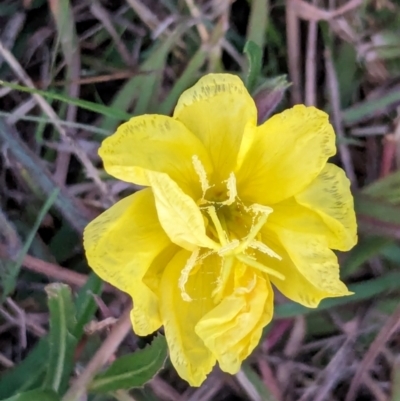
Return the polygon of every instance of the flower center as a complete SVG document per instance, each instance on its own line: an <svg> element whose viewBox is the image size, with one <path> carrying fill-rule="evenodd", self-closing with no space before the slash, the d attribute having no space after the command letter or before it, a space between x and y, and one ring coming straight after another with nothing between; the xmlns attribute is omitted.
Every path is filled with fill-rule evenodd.
<svg viewBox="0 0 400 401"><path fill-rule="evenodd" d="M260 231L266 223L269 214L273 212L272 208L257 204L246 206L238 197L235 174L231 173L228 179L217 185L210 185L206 172L199 158L195 155L192 159L195 170L199 178L202 190L202 197L197 202L206 222L206 234L219 245L217 249L196 248L188 260L179 279L179 286L182 298L186 301L192 300L185 287L190 275L199 269L193 269L211 255L217 253L221 259L221 266L216 286L212 294L215 303L220 302L236 261L283 280L286 278L279 272L264 265L258 261L254 255L255 249L273 258L282 259L274 251L261 241Z"/></svg>

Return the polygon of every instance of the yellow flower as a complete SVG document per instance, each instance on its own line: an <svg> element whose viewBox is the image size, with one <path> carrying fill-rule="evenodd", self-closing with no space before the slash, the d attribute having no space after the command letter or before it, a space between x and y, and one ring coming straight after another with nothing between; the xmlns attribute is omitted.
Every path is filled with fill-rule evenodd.
<svg viewBox="0 0 400 401"><path fill-rule="evenodd" d="M223 371L234 374L258 343L263 329L271 320L273 313L273 283L286 297L314 309L322 299L350 294L340 279L337 259L331 249L348 250L356 243L356 223L348 180L342 170L326 161L335 153L335 136L326 114L313 107L297 106L274 116L260 126L256 125L258 110L239 77L227 74L209 74L181 95L172 117L157 115L135 117L119 127L116 133L104 141L99 152L107 172L121 180L149 187L121 200L89 224L84 233L84 244L89 264L100 277L130 295L135 303L131 316L134 331L140 336L147 335L164 326L172 362L181 377L194 386L200 386L217 361Z"/></svg>

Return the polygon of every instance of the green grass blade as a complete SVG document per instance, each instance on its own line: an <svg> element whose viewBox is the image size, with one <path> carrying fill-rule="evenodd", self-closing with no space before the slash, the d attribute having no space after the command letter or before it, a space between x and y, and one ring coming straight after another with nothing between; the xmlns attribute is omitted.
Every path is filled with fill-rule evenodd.
<svg viewBox="0 0 400 401"><path fill-rule="evenodd" d="M251 10L249 20L249 24L247 30L247 35L246 40L254 42L260 49L264 49L266 37L269 11L269 0L253 0L251 3Z"/></svg>
<svg viewBox="0 0 400 401"><path fill-rule="evenodd" d="M75 302L77 321L73 333L76 338L80 339L84 332L84 326L89 323L97 309L97 304L94 297L96 295L100 295L102 290L103 284L102 280L98 276L91 272L87 281L83 287L79 291Z"/></svg>
<svg viewBox="0 0 400 401"><path fill-rule="evenodd" d="M121 110L102 105L92 102L80 99L73 98L56 92L39 90L0 80L0 86L4 86L16 90L32 94L38 94L44 97L49 99L56 100L69 104L75 105L79 107L96 113L102 115L108 116L122 120L126 120L130 118L129 114Z"/></svg>
<svg viewBox="0 0 400 401"><path fill-rule="evenodd" d="M400 100L400 91L397 90L393 92L390 92L384 96L378 99L370 100L366 100L346 109L342 112L342 116L344 123L349 125L358 123L387 113L387 109L396 105Z"/></svg>
<svg viewBox="0 0 400 401"><path fill-rule="evenodd" d="M132 354L123 356L118 359L103 373L96 376L89 388L90 392L101 393L106 393L112 391L116 391L120 389L129 389L142 386L157 374L159 370L163 368L167 355L167 346L165 338L160 335L153 340L152 344L143 349Z"/></svg>
<svg viewBox="0 0 400 401"><path fill-rule="evenodd" d="M48 390L35 390L24 393L20 393L4 400L2 401L60 401L60 399L54 391Z"/></svg>
<svg viewBox="0 0 400 401"><path fill-rule="evenodd" d="M290 302L276 306L274 315L275 319L295 317L300 315L304 315L329 309L334 307L346 305L355 302L373 298L385 292L399 289L400 276L400 272L392 272L380 277L355 284L349 286L350 291L354 291L353 295L344 297L327 299L323 300L318 308L313 309L304 307L304 306Z"/></svg>
<svg viewBox="0 0 400 401"><path fill-rule="evenodd" d="M0 386L0 400L10 397L19 392L20 393L29 390L31 390L41 377L43 377L46 371L46 366L48 362L48 338L47 336L39 340L38 344L33 348L25 359L11 370L1 375Z"/></svg>
<svg viewBox="0 0 400 401"><path fill-rule="evenodd" d="M246 86L249 92L252 93L256 87L257 81L261 71L262 57L262 51L260 47L255 43L250 41L245 44L244 51L248 59L248 70L246 80Z"/></svg>
<svg viewBox="0 0 400 401"><path fill-rule="evenodd" d="M204 64L207 58L207 52L201 47L194 55L179 78L178 79L166 98L157 109L157 113L169 115L176 104L182 92L195 82L197 76L200 69Z"/></svg>
<svg viewBox="0 0 400 401"><path fill-rule="evenodd" d="M49 338L50 344L49 361L46 379L44 383L44 388L52 389L60 394L66 389L73 366L74 350L78 340L73 335L76 326L75 309L72 299L71 290L67 285L59 283L47 285L46 290L48 297L48 303L50 314L50 329Z"/></svg>

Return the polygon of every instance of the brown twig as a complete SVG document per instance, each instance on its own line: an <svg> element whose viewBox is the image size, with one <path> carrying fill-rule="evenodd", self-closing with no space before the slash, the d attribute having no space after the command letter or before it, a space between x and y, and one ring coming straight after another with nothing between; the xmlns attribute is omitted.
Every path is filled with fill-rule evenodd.
<svg viewBox="0 0 400 401"><path fill-rule="evenodd" d="M79 273L73 271L62 267L53 263L48 262L29 255L26 255L22 263L23 267L37 273L45 275L53 279L70 285L79 287L83 286L86 282L88 278L86 275ZM112 293L115 293L117 290L106 282L104 285L104 291ZM0 244L0 257L6 257L6 251L5 246Z"/></svg>
<svg viewBox="0 0 400 401"><path fill-rule="evenodd" d="M350 387L348 391L346 396L345 401L351 401L355 400L356 395L357 391L363 380L364 375L368 372L372 364L380 352L381 349L384 345L390 338L400 327L400 307L398 307L395 312L391 315L382 328L378 335L372 343L360 363L358 369L351 382Z"/></svg>
<svg viewBox="0 0 400 401"><path fill-rule="evenodd" d="M96 374L107 362L116 351L131 329L130 312L132 308L132 304L129 304L124 311L122 315L112 330L109 335L87 365L85 369L75 380L62 399L62 401L78 401L85 395L88 387Z"/></svg>

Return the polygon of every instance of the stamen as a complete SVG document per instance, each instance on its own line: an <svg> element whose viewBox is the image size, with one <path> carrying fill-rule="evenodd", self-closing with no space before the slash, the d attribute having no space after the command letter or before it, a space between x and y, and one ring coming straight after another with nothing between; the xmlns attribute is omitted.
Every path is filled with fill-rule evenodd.
<svg viewBox="0 0 400 401"><path fill-rule="evenodd" d="M263 265L253 258L249 256L242 253L243 254L239 254L235 255L237 259L247 265L255 268L263 272L282 280L285 280L285 276L275 270Z"/></svg>
<svg viewBox="0 0 400 401"><path fill-rule="evenodd" d="M236 239L235 239L233 240L222 247L217 251L219 256L235 255L233 254L235 253L230 251L236 250L236 248L240 245L240 241Z"/></svg>
<svg viewBox="0 0 400 401"><path fill-rule="evenodd" d="M187 282L189 278L190 273L196 265L198 261L199 251L200 253L200 248L198 247L193 251L191 255L187 261L185 266L181 272L181 274L178 281L178 285L181 291L181 295L183 300L187 302L191 302L193 300L192 299L186 291L185 287Z"/></svg>
<svg viewBox="0 0 400 401"><path fill-rule="evenodd" d="M195 171L197 174L199 178L203 194L202 193L202 197L204 200L206 191L211 187L208 181L207 174L203 164L201 162L198 156L197 155L193 155L192 157L192 161Z"/></svg>
<svg viewBox="0 0 400 401"><path fill-rule="evenodd" d="M225 201L221 202L221 204L226 205L230 205L234 203L237 196L236 179L236 178L233 172L231 172L229 178L225 181L227 185L228 193L228 199Z"/></svg>
<svg viewBox="0 0 400 401"><path fill-rule="evenodd" d="M217 232L219 240L222 246L226 245L228 241L225 231L223 229L221 224L219 220L214 206L211 206L206 209L209 214Z"/></svg>
<svg viewBox="0 0 400 401"><path fill-rule="evenodd" d="M273 250L263 243L259 241L255 240L254 240L249 243L249 247L260 251L260 252L264 253L273 258L277 258L278 260L282 260L282 257L273 251Z"/></svg>
<svg viewBox="0 0 400 401"><path fill-rule="evenodd" d="M270 207L263 205L255 203L245 209L247 209L247 211L252 211L256 213L261 213L267 215L267 216L273 212L273 209Z"/></svg>
<svg viewBox="0 0 400 401"><path fill-rule="evenodd" d="M222 295L224 290L225 289L229 279L232 269L234 261L234 257L225 257L227 258L222 258L222 264L220 274L217 281L217 285L213 292L212 293L212 297L214 298L214 302L217 303L222 299Z"/></svg>
<svg viewBox="0 0 400 401"><path fill-rule="evenodd" d="M256 224L252 226L249 233L245 239L242 242L238 248L237 248L235 253L240 253L244 252L249 245L255 238L259 232L266 222L268 217L268 214L265 214L261 215Z"/></svg>

